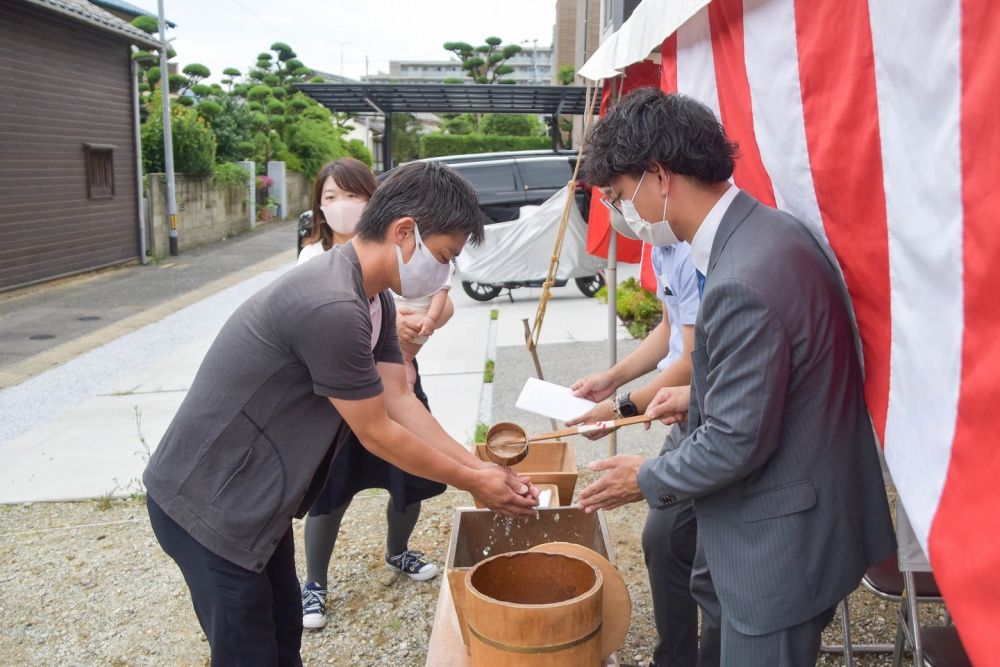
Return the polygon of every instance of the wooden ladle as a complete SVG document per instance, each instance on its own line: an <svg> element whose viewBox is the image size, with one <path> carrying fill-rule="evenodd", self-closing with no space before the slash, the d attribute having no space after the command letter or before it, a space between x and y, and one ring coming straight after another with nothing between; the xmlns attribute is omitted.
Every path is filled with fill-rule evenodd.
<svg viewBox="0 0 1000 667"><path fill-rule="evenodd" d="M644 414L632 417L598 422L591 424L584 424L544 433L528 437L523 429L515 423L502 422L494 425L487 433L486 452L491 461L506 466L514 465L524 459L528 452L528 443L548 441L574 435L615 428L628 425L650 422L654 419Z"/></svg>

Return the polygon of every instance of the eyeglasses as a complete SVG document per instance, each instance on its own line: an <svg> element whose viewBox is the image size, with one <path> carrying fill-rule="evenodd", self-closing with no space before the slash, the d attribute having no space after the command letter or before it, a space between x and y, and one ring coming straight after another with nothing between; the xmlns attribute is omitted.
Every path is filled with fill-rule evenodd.
<svg viewBox="0 0 1000 667"><path fill-rule="evenodd" d="M616 212L621 215L623 215L622 211L617 204L621 200L621 196L617 195L612 199L610 199L606 196L602 196L600 200L601 204L607 208Z"/></svg>

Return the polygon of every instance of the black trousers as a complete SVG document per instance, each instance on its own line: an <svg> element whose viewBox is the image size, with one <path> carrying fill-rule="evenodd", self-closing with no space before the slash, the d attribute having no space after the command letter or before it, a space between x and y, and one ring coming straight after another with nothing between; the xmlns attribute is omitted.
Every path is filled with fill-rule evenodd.
<svg viewBox="0 0 1000 667"><path fill-rule="evenodd" d="M717 667L720 662L720 635L718 602L703 609L700 650L698 638L698 604L692 590L707 586L714 595L704 558L697 548L697 524L692 502L688 501L649 511L642 537L642 543L652 597L654 617L658 638L653 654L653 664L657 667Z"/></svg>
<svg viewBox="0 0 1000 667"><path fill-rule="evenodd" d="M262 572L258 573L244 569L206 549L162 511L152 498L147 497L147 506L154 533L163 549L178 565L189 588L194 609L210 645L212 665L218 667L255 665L301 667L300 651L302 631L302 615L300 591L294 563L294 547L291 525L279 542L273 555Z"/></svg>

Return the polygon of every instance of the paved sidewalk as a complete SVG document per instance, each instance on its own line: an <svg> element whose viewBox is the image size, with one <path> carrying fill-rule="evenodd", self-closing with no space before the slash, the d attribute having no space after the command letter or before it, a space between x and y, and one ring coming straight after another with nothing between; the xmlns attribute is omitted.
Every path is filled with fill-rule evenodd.
<svg viewBox="0 0 1000 667"><path fill-rule="evenodd" d="M296 222L286 221L261 226L250 232L152 263L104 270L6 293L0 293L0 388L11 386L148 324L157 321L183 307L265 271L294 260Z"/></svg>
<svg viewBox="0 0 1000 667"><path fill-rule="evenodd" d="M13 362L5 369L36 369L33 376L0 391L0 503L65 500L127 495L140 490L138 482L150 451L155 448L185 394L206 350L229 315L250 295L293 266L292 225L284 223L182 258L184 279L163 286L164 297L145 311L138 306L168 274L168 267L131 267L118 273L55 286L1 302L0 346L24 322L46 323L44 312L64 322L80 311L106 314L102 327L89 331L74 331L77 337ZM455 284L456 313L450 324L434 335L420 354L422 377L436 417L457 441L471 442L479 416L486 356L496 357L495 345L510 351L530 368L530 357L524 348L522 317L533 318L540 289L515 289L513 304L504 296L486 304L473 301ZM597 365L607 356L595 354L607 333L606 307L568 287L556 289L548 310L541 343L567 354L573 341L592 341L587 351ZM502 395L509 396L525 378L510 376ZM499 311L494 340L489 336L493 308ZM7 314L16 315L8 325Z"/></svg>

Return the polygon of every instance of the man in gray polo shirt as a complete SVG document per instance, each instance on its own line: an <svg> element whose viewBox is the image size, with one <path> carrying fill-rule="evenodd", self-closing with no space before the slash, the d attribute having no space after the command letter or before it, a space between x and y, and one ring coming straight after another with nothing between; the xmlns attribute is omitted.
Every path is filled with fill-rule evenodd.
<svg viewBox="0 0 1000 667"><path fill-rule="evenodd" d="M295 571L291 519L304 515L324 483L337 447L349 429L375 455L409 472L469 491L487 505L506 514L530 514L538 496L530 481L478 460L448 435L408 389L395 330L395 312L387 288L414 299L437 291L449 277L449 264L469 238L478 243L484 234L476 196L470 185L450 168L432 162L401 166L374 194L362 215L355 240L289 272L245 302L226 323L207 354L186 397L150 461L144 475L152 528L165 551L177 562L190 589L194 608L211 647L213 665L301 665L299 654L302 628L299 586Z"/></svg>

